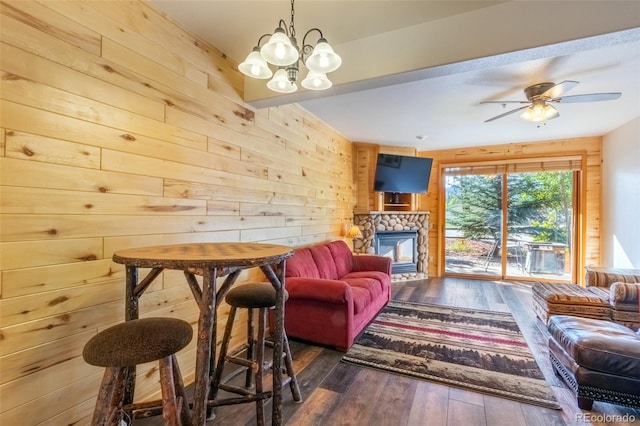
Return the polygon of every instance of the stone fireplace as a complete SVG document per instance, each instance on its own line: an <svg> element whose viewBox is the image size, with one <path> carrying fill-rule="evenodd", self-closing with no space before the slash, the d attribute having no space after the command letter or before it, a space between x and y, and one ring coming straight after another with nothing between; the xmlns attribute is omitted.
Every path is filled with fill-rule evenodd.
<svg viewBox="0 0 640 426"><path fill-rule="evenodd" d="M398 274L425 277L428 271L428 226L429 212L396 212L382 211L354 215L355 224L358 225L363 235L361 239L354 240L354 253L377 254L393 256L399 259L393 269L393 275ZM416 267L407 265L409 252L406 232L415 235L415 262L411 262ZM379 236L383 236L384 245L379 245ZM389 236L397 241L390 243ZM399 241L397 237L401 237ZM393 249L393 253L389 252Z"/></svg>

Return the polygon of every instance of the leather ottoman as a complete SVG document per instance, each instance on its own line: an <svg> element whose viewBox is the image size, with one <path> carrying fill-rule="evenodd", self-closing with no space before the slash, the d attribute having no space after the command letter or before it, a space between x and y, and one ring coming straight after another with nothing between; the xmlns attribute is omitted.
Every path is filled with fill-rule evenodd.
<svg viewBox="0 0 640 426"><path fill-rule="evenodd" d="M537 282L532 287L533 307L537 317L546 325L550 317L554 315L567 315L606 320L610 320L612 317L611 307L609 301L609 291L607 288L593 287L583 287L576 284L572 284Z"/></svg>
<svg viewBox="0 0 640 426"><path fill-rule="evenodd" d="M640 407L640 336L627 327L614 322L561 315L550 317L548 324L550 357L556 374L561 377L575 393L579 408L590 410L594 400L602 401L625 406Z"/></svg>

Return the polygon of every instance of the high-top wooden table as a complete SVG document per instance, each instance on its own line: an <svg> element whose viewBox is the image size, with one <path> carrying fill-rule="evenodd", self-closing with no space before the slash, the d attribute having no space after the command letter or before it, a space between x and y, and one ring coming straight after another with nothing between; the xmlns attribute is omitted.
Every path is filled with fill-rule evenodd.
<svg viewBox="0 0 640 426"><path fill-rule="evenodd" d="M211 392L210 385L215 366L216 328L216 308L238 277L242 269L260 267L276 290L276 330L274 330L273 381L273 402L272 425L282 425L282 381L281 368L283 348L282 344L284 324L284 285L285 259L293 254L292 248L285 246L255 243L188 243L127 249L116 251L113 256L113 261L126 265L125 321L137 319L139 314L138 299L155 279L164 269L183 270L188 284L200 309L197 339L197 352L192 417L194 426L204 426L207 418L207 405ZM125 404L132 403L135 370L133 366L125 393ZM146 277L139 281L137 268L151 268ZM216 293L216 277L226 276L225 280ZM198 283L195 274L202 274L202 288Z"/></svg>

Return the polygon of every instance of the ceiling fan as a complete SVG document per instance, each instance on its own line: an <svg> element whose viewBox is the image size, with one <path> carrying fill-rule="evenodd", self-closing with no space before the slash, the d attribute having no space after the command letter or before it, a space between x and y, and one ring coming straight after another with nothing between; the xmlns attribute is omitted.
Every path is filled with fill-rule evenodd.
<svg viewBox="0 0 640 426"><path fill-rule="evenodd" d="M488 119L484 122L490 122L509 115L519 111L525 110L520 117L526 120L531 121L538 122L559 117L559 111L550 104L551 102L562 103L572 103L602 101L613 100L617 99L621 96L621 92L603 93L596 93L568 96L562 96L580 83L576 81L567 80L557 84L549 82L541 83L529 86L524 89L527 101L510 101L506 100L486 101L480 102L481 104L498 103L504 106L509 103L528 104Z"/></svg>

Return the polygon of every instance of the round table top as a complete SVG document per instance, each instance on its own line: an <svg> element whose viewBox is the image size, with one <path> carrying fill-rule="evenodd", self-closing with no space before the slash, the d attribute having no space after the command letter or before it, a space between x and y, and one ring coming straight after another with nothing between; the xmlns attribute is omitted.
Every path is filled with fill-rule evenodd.
<svg viewBox="0 0 640 426"><path fill-rule="evenodd" d="M114 262L132 266L145 267L160 267L172 269L184 269L196 267L251 267L277 263L293 255L293 249L287 246L259 243L225 242L217 243L191 243L143 247L119 250L114 253L113 258Z"/></svg>

